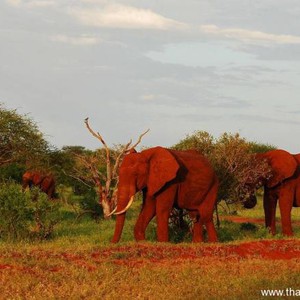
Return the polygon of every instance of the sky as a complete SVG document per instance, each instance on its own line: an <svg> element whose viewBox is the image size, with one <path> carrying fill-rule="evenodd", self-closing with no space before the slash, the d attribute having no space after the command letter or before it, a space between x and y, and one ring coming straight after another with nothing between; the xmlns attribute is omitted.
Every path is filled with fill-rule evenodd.
<svg viewBox="0 0 300 300"><path fill-rule="evenodd" d="M51 144L59 148L66 145L80 145L93 150L102 145L84 127L84 119L88 117L92 128L101 134L109 146L127 143L131 138L135 142L139 135L149 128L149 133L143 138L142 146L172 146L187 135L199 130L207 131L217 138L224 132L238 133L247 140L271 144L294 153L300 153L300 4L298 0L140 0L1 0L0 5L0 100L6 108L13 109L32 117Z"/></svg>

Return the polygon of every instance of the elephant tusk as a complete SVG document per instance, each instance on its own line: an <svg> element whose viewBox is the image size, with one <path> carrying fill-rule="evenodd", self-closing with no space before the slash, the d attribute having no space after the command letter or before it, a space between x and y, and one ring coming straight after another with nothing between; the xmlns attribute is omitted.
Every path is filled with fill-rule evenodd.
<svg viewBox="0 0 300 300"><path fill-rule="evenodd" d="M118 212L113 213L116 215L124 214L123 213L127 211L132 204L134 199L134 197L133 195L130 199L130 200L126 207L122 210Z"/></svg>
<svg viewBox="0 0 300 300"><path fill-rule="evenodd" d="M117 207L116 207L106 216L108 217L115 213L115 212L117 209Z"/></svg>

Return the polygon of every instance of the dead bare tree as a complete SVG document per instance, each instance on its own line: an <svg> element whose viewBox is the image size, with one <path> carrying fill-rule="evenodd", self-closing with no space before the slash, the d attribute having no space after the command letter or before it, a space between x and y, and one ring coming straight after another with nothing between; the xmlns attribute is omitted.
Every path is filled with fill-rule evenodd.
<svg viewBox="0 0 300 300"><path fill-rule="evenodd" d="M78 156L78 158L81 162L90 172L94 183L97 189L97 193L99 198L99 203L103 209L104 217L107 218L111 211L112 207L114 207L116 203L116 197L118 178L118 170L123 158L130 150L135 148L141 141L144 135L148 133L149 129L142 133L139 137L136 143L132 146L132 139L125 145L120 147L119 151L112 151L108 146L103 138L99 132L95 132L89 125L89 118L86 118L84 122L87 128L91 134L101 142L105 151L105 161L106 165L105 172L101 172L97 166L99 165L97 156Z"/></svg>

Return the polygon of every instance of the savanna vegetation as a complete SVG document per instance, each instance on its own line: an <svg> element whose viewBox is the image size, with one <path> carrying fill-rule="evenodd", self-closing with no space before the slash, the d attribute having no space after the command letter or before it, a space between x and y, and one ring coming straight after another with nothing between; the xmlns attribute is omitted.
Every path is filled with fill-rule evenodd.
<svg viewBox="0 0 300 300"><path fill-rule="evenodd" d="M245 180L253 179L269 172L267 167L252 160L252 153L265 151L275 147L246 141L238 135L226 133L216 139L208 133L200 131L186 137L172 148L179 149L198 149L210 159L222 181L219 196L220 225L218 229L219 244L190 244L189 218L184 217L185 226L177 226L178 214L170 220L171 234L171 244L156 243L156 224L153 220L147 230L147 242L134 243L133 227L140 209L141 199L136 200L127 215L121 243L117 245L109 244L114 228L114 218L104 218L102 201L113 207L117 168L130 144L109 147L98 133L89 127L90 132L100 141L101 149L89 150L82 146L66 146L59 150L49 144L32 119L27 115L20 115L14 110L7 109L2 105L0 109L0 181L0 290L2 299L128 299L136 298L147 299L260 299L262 289L299 289L300 258L300 210L294 209L292 215L296 237L287 239L280 234L272 237L264 226L264 218L260 189L258 193L258 205L250 210L244 209L240 195ZM54 173L59 200L48 200L46 195L35 189L23 192L20 184L22 173L28 169L45 169Z"/></svg>

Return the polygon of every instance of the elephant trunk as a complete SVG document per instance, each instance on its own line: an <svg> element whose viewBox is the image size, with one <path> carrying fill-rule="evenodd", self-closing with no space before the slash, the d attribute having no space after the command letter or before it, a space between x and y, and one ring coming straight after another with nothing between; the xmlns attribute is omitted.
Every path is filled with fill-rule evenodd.
<svg viewBox="0 0 300 300"><path fill-rule="evenodd" d="M118 243L120 239L122 232L125 220L126 213L122 213L124 214L117 215L116 220L115 230L114 235L111 241L113 243Z"/></svg>
<svg viewBox="0 0 300 300"><path fill-rule="evenodd" d="M117 215L116 218L116 223L115 228L114 235L111 241L113 243L117 243L120 239L124 225L125 221L126 212L130 206L132 204L135 192L130 193L127 191L118 190L118 197L117 206L115 210L112 212ZM131 197L128 195L132 195Z"/></svg>

